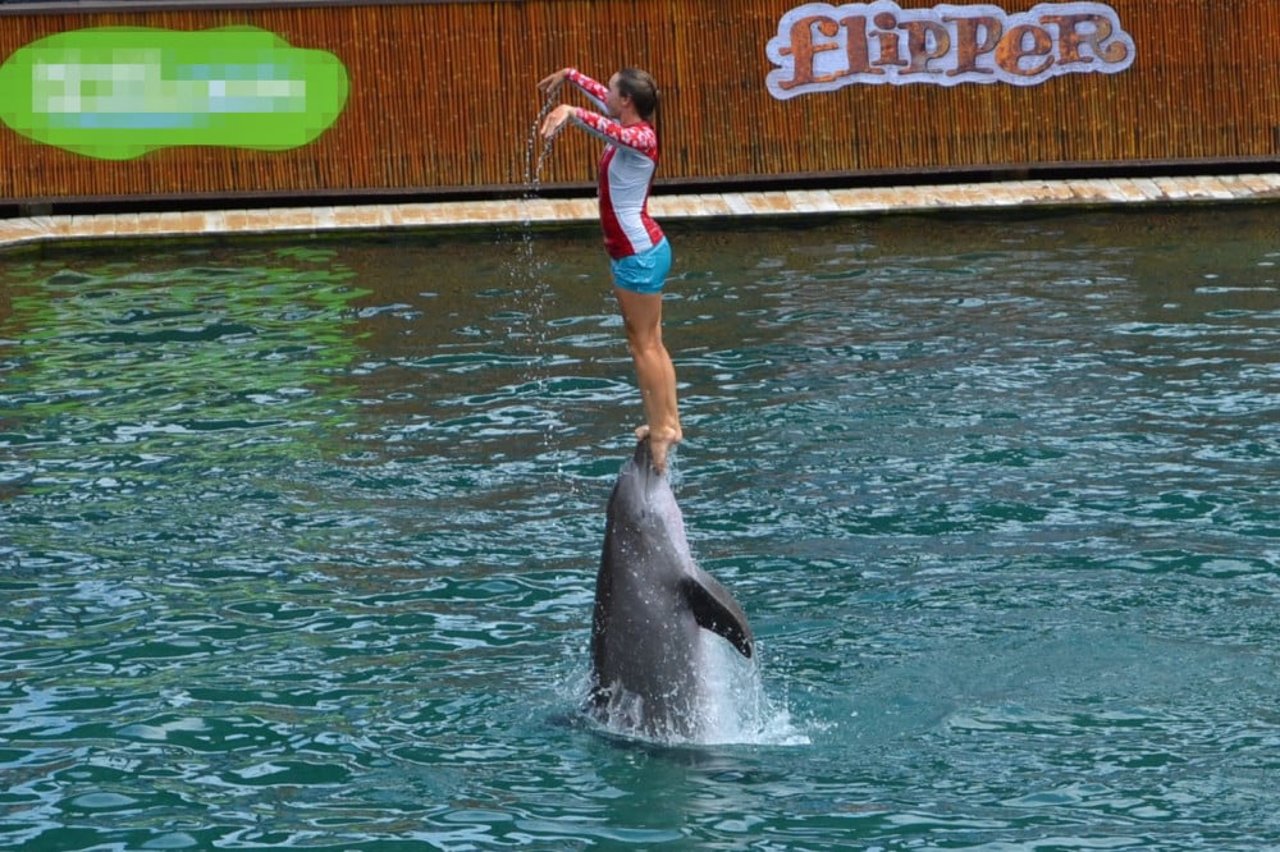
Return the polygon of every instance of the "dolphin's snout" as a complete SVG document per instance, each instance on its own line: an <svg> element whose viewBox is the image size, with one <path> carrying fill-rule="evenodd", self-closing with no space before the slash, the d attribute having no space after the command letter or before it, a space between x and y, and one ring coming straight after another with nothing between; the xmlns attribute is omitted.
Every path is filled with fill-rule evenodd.
<svg viewBox="0 0 1280 852"><path fill-rule="evenodd" d="M664 478L665 474L659 472L654 464L649 439L646 437L637 441L637 446L633 456L633 460L638 467L645 473L650 476L657 478Z"/></svg>

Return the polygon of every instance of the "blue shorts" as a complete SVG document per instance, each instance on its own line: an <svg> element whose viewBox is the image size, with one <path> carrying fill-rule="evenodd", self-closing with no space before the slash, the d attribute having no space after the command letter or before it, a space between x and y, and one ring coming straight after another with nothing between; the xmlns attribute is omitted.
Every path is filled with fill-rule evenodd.
<svg viewBox="0 0 1280 852"><path fill-rule="evenodd" d="M661 292L672 264L672 251L668 241L664 236L660 242L648 250L620 259L611 259L611 266L615 286L640 294L653 294Z"/></svg>

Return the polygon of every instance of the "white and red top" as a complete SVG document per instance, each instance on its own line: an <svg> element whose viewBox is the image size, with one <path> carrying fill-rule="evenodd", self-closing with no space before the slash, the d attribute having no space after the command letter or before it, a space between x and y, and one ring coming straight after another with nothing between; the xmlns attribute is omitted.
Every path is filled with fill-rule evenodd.
<svg viewBox="0 0 1280 852"><path fill-rule="evenodd" d="M625 126L606 115L582 108L575 108L573 118L579 126L602 139L607 144L599 162L599 205L606 252L615 260L649 250L663 239L663 231L647 212L647 201L659 157L657 133L647 121ZM569 69L567 76L602 112L607 112L606 98L609 90L606 86L574 69Z"/></svg>

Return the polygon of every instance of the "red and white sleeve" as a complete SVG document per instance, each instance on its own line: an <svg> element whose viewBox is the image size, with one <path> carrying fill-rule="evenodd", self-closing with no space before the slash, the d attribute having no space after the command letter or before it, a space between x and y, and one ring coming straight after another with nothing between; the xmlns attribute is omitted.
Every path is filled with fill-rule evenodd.
<svg viewBox="0 0 1280 852"><path fill-rule="evenodd" d="M608 87L574 68L568 68L567 79L581 90L601 112L608 112L606 101L608 94Z"/></svg>
<svg viewBox="0 0 1280 852"><path fill-rule="evenodd" d="M649 124L645 123L626 126L611 118L583 108L575 108L572 118L581 127L606 142L619 144L636 150L652 158L656 158L658 145L656 132Z"/></svg>

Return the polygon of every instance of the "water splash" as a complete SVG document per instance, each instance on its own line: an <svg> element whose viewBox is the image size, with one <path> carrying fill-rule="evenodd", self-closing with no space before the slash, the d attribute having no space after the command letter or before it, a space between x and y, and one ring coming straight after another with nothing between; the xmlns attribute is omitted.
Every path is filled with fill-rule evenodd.
<svg viewBox="0 0 1280 852"><path fill-rule="evenodd" d="M525 162L521 200L524 213L521 223L520 264L515 271L525 273L523 277L525 281L533 280L541 269L534 251L533 228L528 202L536 198L541 187L541 177L543 166L554 145L554 138L544 140L540 149L537 144L541 137L540 130L542 123L554 106L558 97L557 93L553 92L545 98L539 112L530 127L527 136L525 150ZM518 274L512 278L520 279Z"/></svg>
<svg viewBox="0 0 1280 852"><path fill-rule="evenodd" d="M526 140L523 185L520 199L523 215L514 259L506 266L509 284L518 292L531 292L540 297L530 305L539 314L543 294L536 285L545 284L540 274L546 266L537 259L535 250L532 218L529 214L529 202L536 198L541 185L541 175L543 164L553 145L553 140L546 140L539 152L538 145L541 123L554 105L555 97L550 96L545 99L539 112L529 129Z"/></svg>
<svg viewBox="0 0 1280 852"><path fill-rule="evenodd" d="M554 138L545 140L535 160L534 155L540 135L540 128L543 121L555 105L558 94L553 92L545 98L539 112L530 129L526 145L526 159L524 179L524 189L526 199L535 194L540 185L542 167L554 144Z"/></svg>
<svg viewBox="0 0 1280 852"><path fill-rule="evenodd" d="M793 719L786 702L772 699L766 690L758 661L743 659L727 642L703 630L699 635L703 660L701 697L688 724L669 724L657 730L647 730L639 721L644 717L641 697L624 693L611 700L601 716L585 711L583 716L588 727L606 736L622 740L670 747L739 745L802 746L811 744L811 738ZM579 707L587 707L591 688L591 673L584 671L574 678L571 692Z"/></svg>
<svg viewBox="0 0 1280 852"><path fill-rule="evenodd" d="M540 129L543 121L553 108L558 99L558 92L553 91L544 98L542 105L527 134L525 149L525 162L521 203L524 212L514 257L507 266L508 281L516 299L516 320L508 330L509 338L527 338L532 344L534 366L526 370L523 379L527 382L542 385L550 378L545 368L547 343L546 322L546 309L552 295L547 273L548 264L536 254L533 220L529 213L529 202L538 197L543 166L553 147L554 139L545 139L539 149ZM552 450L555 427L561 422L559 417L549 417L540 441L543 452Z"/></svg>
<svg viewBox="0 0 1280 852"><path fill-rule="evenodd" d="M751 660L744 659L723 639L703 631L701 637L703 657L706 663L703 674L706 693L706 724L698 741L709 745L734 744L798 746L811 744L810 737L796 725L785 702L776 702L767 693L761 673L758 654Z"/></svg>

